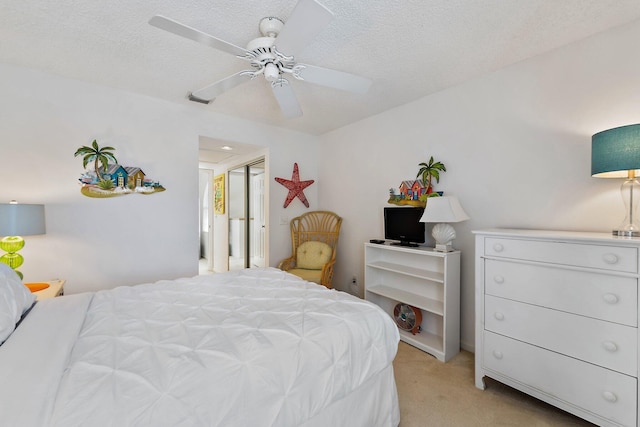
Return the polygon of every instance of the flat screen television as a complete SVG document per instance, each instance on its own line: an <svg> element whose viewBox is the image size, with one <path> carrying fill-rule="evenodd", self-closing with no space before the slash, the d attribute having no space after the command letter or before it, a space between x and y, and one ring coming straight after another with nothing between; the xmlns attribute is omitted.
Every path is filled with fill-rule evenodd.
<svg viewBox="0 0 640 427"><path fill-rule="evenodd" d="M406 207L384 207L384 225L385 239L388 240L398 241L397 245L408 246L418 246L419 243L425 243L425 223L419 222L425 208Z"/></svg>

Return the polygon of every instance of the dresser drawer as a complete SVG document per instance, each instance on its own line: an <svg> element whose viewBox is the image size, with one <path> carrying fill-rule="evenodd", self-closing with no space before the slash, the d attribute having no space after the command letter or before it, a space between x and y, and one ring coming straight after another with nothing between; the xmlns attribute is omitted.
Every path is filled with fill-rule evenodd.
<svg viewBox="0 0 640 427"><path fill-rule="evenodd" d="M549 241L526 240L503 238L485 238L485 256L534 261L555 264L599 269L632 273L638 273L638 253L636 247L626 247L599 245L594 245Z"/></svg>
<svg viewBox="0 0 640 427"><path fill-rule="evenodd" d="M547 395L552 400L560 400L584 410L626 426L635 426L637 406L636 389L637 379L618 373L525 343L485 331L483 335L484 344L482 349L483 367L533 388Z"/></svg>
<svg viewBox="0 0 640 427"><path fill-rule="evenodd" d="M627 326L586 317L506 299L485 295L485 329L503 335L582 360L632 376L637 375L637 329Z"/></svg>
<svg viewBox="0 0 640 427"><path fill-rule="evenodd" d="M484 259L485 290L487 294L529 303L631 326L637 326L638 278L615 276L606 273L601 273L564 269L560 267L529 264L516 262Z"/></svg>

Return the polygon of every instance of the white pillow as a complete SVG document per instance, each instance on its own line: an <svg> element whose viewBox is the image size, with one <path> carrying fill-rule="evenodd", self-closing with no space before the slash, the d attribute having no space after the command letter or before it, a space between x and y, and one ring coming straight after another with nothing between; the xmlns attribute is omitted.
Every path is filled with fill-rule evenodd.
<svg viewBox="0 0 640 427"><path fill-rule="evenodd" d="M14 330L17 323L25 312L32 306L36 298L34 294L25 286L15 271L5 264L0 262L0 345L4 342Z"/></svg>

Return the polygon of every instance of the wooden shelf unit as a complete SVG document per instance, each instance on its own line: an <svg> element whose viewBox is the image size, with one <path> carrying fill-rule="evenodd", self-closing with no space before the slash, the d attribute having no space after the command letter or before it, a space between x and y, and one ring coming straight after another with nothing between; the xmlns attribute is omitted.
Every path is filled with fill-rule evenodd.
<svg viewBox="0 0 640 427"><path fill-rule="evenodd" d="M365 299L378 305L393 318L394 307L399 303L404 303L420 309L422 313L422 330L414 335L410 332L400 330L400 335L402 340L434 356L440 361L447 361L460 351L460 251L446 252L438 252L426 247L405 247L386 244L365 243Z"/></svg>

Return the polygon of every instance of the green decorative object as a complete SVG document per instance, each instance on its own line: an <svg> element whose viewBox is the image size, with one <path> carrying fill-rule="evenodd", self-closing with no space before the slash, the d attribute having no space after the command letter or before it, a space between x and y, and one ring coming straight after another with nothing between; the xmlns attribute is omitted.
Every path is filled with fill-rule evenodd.
<svg viewBox="0 0 640 427"><path fill-rule="evenodd" d="M4 250L6 253L0 257L0 261L15 270L19 277L22 279L24 275L16 269L23 264L24 258L16 252L24 247L24 239L18 236L11 236L0 239L0 249Z"/></svg>
<svg viewBox="0 0 640 427"><path fill-rule="evenodd" d="M17 268L22 265L24 261L24 257L17 253L7 253L0 257L0 261L15 270ZM22 277L21 273L16 270L17 273Z"/></svg>
<svg viewBox="0 0 640 427"><path fill-rule="evenodd" d="M15 271L22 280L23 274L16 269L24 263L24 257L16 252L25 245L24 239L18 236L11 236L0 239L0 249L5 250L6 254L0 256L0 261L15 270Z"/></svg>
<svg viewBox="0 0 640 427"><path fill-rule="evenodd" d="M5 252L14 253L18 251L24 247L25 243L23 238L18 236L8 236L0 240L0 249L4 250Z"/></svg>
<svg viewBox="0 0 640 427"><path fill-rule="evenodd" d="M22 279L24 275L16 269L24 263L24 257L17 252L24 247L26 241L20 236L27 235L32 235L45 234L45 228L44 205L19 204L14 201L8 204L0 204L0 236L4 236L0 241L0 249L6 252L4 255L0 256L0 261L15 270L19 277Z"/></svg>

